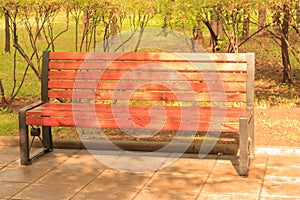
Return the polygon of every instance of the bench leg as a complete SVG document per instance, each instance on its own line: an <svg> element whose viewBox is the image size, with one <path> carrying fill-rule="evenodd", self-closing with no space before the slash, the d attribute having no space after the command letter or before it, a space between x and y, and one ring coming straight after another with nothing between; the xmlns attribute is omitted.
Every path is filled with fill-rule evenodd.
<svg viewBox="0 0 300 200"><path fill-rule="evenodd" d="M250 144L249 144L250 146L249 147L250 159L254 159L255 155L255 151L254 146L255 146L254 139L254 114L251 118L249 125L249 130L248 128L249 132Z"/></svg>
<svg viewBox="0 0 300 200"><path fill-rule="evenodd" d="M28 127L26 124L26 120L25 111L21 110L19 113L19 126L20 150L20 161L22 165L26 165L30 164L29 151L29 142Z"/></svg>
<svg viewBox="0 0 300 200"><path fill-rule="evenodd" d="M239 144L240 148L240 152L239 159L240 157L239 166L239 175L243 176L247 176L248 175L249 157L248 146L249 142L248 139L248 135L247 118L241 117L239 123L240 123L239 127L240 131L240 139Z"/></svg>
<svg viewBox="0 0 300 200"><path fill-rule="evenodd" d="M42 129L42 136L44 144L47 149L48 153L49 152L53 151L53 143L52 136L51 127L49 126L43 126Z"/></svg>

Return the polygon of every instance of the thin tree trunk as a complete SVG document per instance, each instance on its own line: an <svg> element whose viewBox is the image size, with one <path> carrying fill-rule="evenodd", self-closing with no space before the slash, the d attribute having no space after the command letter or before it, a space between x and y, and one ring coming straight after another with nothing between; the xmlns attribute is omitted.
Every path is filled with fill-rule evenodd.
<svg viewBox="0 0 300 200"><path fill-rule="evenodd" d="M1 102L1 106L4 107L8 104L8 103L5 97L5 93L4 90L5 92L3 85L2 86L2 81L0 78L0 88L1 100L2 98Z"/></svg>
<svg viewBox="0 0 300 200"><path fill-rule="evenodd" d="M267 30L263 28L267 27L266 26L266 8L265 6L261 6L259 9L258 14L258 30L262 30L261 29L263 30L258 33L260 35L265 35L267 32Z"/></svg>
<svg viewBox="0 0 300 200"><path fill-rule="evenodd" d="M203 47L205 46L205 44L202 30L201 29L201 20L199 20L201 19L197 20L197 25L194 27L193 32L193 40L198 42L197 43L197 44Z"/></svg>
<svg viewBox="0 0 300 200"><path fill-rule="evenodd" d="M218 37L214 30L213 31L212 24L208 21L204 21L203 23L205 24L209 31L211 36L211 44L209 48L207 48L208 51L215 52L216 50L216 49L218 42Z"/></svg>
<svg viewBox="0 0 300 200"><path fill-rule="evenodd" d="M290 12L290 8L289 5L285 4L284 4L283 8L284 14L282 24L281 44L282 59L283 68L283 83L291 84L292 82L292 70L289 55L287 40L288 41L289 28L291 20Z"/></svg>
<svg viewBox="0 0 300 200"><path fill-rule="evenodd" d="M35 19L36 23L36 38L41 39L42 39L42 37L40 29L40 21L39 16L37 11Z"/></svg>
<svg viewBox="0 0 300 200"><path fill-rule="evenodd" d="M10 27L9 18L9 14L7 10L5 12L5 52L10 52L10 46L11 48L10 39Z"/></svg>
<svg viewBox="0 0 300 200"><path fill-rule="evenodd" d="M250 17L249 10L244 10L244 15L243 28L242 39L245 40L249 37L249 31L250 21Z"/></svg>

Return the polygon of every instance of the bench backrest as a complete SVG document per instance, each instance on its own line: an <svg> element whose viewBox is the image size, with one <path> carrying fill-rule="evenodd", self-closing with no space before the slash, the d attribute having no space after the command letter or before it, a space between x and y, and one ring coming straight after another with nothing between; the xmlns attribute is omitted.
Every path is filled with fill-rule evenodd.
<svg viewBox="0 0 300 200"><path fill-rule="evenodd" d="M50 99L59 99L69 102L75 99L79 102L93 101L100 104L114 104L123 103L130 99L131 104L136 105L162 104L169 106L197 105L210 107L214 106L233 107L241 107L244 113L246 113L246 108L252 107L254 103L254 53L244 53L232 54L220 53L216 54L188 53L183 54L138 52L122 53L101 53L97 52L91 53L57 52L51 52L45 51L43 59L42 88L42 100L47 101ZM237 116L241 114L237 112Z"/></svg>

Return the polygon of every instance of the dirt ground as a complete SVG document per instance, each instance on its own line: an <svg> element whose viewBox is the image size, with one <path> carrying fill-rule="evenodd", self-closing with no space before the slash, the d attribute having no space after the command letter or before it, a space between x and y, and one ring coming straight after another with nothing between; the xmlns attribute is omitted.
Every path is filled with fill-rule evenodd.
<svg viewBox="0 0 300 200"><path fill-rule="evenodd" d="M300 108L280 108L272 107L274 108L261 109L257 108L255 114L255 141L257 145L285 146L300 146Z"/></svg>

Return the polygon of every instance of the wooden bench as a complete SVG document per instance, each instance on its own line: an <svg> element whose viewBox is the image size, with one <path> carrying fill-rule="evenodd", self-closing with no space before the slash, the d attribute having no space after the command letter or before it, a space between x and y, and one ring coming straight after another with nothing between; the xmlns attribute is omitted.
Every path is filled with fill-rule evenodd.
<svg viewBox="0 0 300 200"><path fill-rule="evenodd" d="M187 53L183 54L132 52L128 53L90 53L56 52L44 51L42 67L41 101L20 110L19 115L20 145L20 152L21 164L29 165L36 156L31 156L30 150L31 146L30 136L38 136L42 141L44 148L39 155L53 150L51 127L55 126L70 127L91 127L131 129L149 129L190 131L203 132L212 137L218 133L232 133L239 136L239 175L247 175L250 160L254 155L254 53L223 54ZM164 106L165 116L155 115L149 116L149 109ZM95 116L91 121L91 116Z"/></svg>

